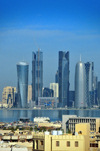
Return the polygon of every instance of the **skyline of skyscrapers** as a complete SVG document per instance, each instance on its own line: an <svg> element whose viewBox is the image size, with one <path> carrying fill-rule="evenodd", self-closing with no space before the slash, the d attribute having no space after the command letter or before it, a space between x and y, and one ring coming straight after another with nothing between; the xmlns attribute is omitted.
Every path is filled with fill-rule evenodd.
<svg viewBox="0 0 100 151"><path fill-rule="evenodd" d="M59 101L58 102L58 107L70 107L72 106L76 108L91 108L92 106L100 104L98 90L99 92L98 84L98 80L96 76L94 76L94 62L89 62L83 63L80 58L80 61L76 64L75 73L75 89L73 90L69 89L70 82L69 81L69 52L59 51L58 63L58 69L55 76L55 83L50 83L50 88L47 87L43 88L43 52L41 52L38 48L38 51L34 52L32 52L32 83L30 86L30 91L28 88L28 70L29 66L26 62L22 61L17 64L17 74L18 82L17 91L15 99L15 107L28 107L28 103L30 103L30 106L37 106L39 97L45 97L43 96L50 97L57 97ZM27 97L29 97L28 93L30 92L30 98ZM50 94L52 90L54 93Z"/></svg>
<svg viewBox="0 0 100 151"><path fill-rule="evenodd" d="M28 75L29 65L25 62L19 62L17 65L17 76L18 80L17 93L18 97L16 98L18 99L17 102L18 100L17 105L19 107L26 108L27 106L28 92Z"/></svg>
<svg viewBox="0 0 100 151"><path fill-rule="evenodd" d="M41 97L42 95L43 81L43 52L42 52L38 49L39 50L35 53L34 51L32 54L32 101L35 102L36 105L38 105L38 97Z"/></svg>
<svg viewBox="0 0 100 151"><path fill-rule="evenodd" d="M69 106L69 52L59 51L59 62L58 71L59 77L58 75L59 79L59 106L64 107L65 106Z"/></svg>

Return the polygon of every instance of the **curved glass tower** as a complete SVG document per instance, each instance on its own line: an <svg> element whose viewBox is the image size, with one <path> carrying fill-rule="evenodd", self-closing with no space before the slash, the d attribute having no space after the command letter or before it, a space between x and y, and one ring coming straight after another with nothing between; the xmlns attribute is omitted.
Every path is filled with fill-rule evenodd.
<svg viewBox="0 0 100 151"><path fill-rule="evenodd" d="M82 63L81 61L76 64L75 75L75 107L78 108L83 107L81 108L86 107L85 98L85 67L84 63Z"/></svg>
<svg viewBox="0 0 100 151"><path fill-rule="evenodd" d="M25 62L19 62L17 65L17 70L18 84L18 91L17 89L18 93L18 107L22 107L23 108L27 107L27 103L28 89L28 75L29 65Z"/></svg>

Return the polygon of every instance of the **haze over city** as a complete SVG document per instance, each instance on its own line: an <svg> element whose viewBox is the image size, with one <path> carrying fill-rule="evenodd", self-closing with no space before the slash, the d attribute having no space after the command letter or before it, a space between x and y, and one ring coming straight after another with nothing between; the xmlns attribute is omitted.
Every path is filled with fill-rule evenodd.
<svg viewBox="0 0 100 151"><path fill-rule="evenodd" d="M79 59L81 54L83 62L93 61L94 63L95 74L97 75L100 81L100 74L99 70L100 58L99 60L100 54L100 10L99 8L100 4L100 0L76 0L78 1L70 0L54 0L56 1L50 0L30 0L28 1L24 0L18 1L20 0L14 0L16 1L10 0L8 1L0 0L0 70L1 68L0 77L0 99L3 87L10 85L11 86L17 86L17 77L16 64L20 61L27 61L29 64L29 84L31 84L32 78L31 79L32 61L32 51L37 51L39 47L43 53L43 64L44 86L49 86L49 83L54 82L55 74L57 70L58 66L58 51L70 51L70 89L74 89L74 82L75 66Z"/></svg>

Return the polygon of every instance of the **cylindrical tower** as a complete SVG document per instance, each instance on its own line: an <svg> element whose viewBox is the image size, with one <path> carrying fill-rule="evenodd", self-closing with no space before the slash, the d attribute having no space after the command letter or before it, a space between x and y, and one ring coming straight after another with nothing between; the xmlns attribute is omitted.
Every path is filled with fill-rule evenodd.
<svg viewBox="0 0 100 151"><path fill-rule="evenodd" d="M28 89L28 75L29 65L25 62L19 62L17 65L17 70L18 84L18 90L17 88L18 94L18 107L22 107L23 108L27 107L27 103Z"/></svg>
<svg viewBox="0 0 100 151"><path fill-rule="evenodd" d="M85 100L85 67L84 62L83 64L80 60L76 65L75 76L75 107L77 108L86 107Z"/></svg>

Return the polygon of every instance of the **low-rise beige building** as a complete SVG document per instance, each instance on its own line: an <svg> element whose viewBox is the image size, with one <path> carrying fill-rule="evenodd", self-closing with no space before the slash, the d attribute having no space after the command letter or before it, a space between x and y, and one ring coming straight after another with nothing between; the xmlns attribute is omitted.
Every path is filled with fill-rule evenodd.
<svg viewBox="0 0 100 151"><path fill-rule="evenodd" d="M38 134L34 134L33 139L33 151L66 151L64 150L73 151L89 151L90 149L90 145L89 134L88 129L89 131L89 127L90 125L89 124L85 124L82 128L81 131L82 133L80 134L78 130L77 133L77 135L68 134L58 135L52 135ZM75 129L77 130L77 128Z"/></svg>

